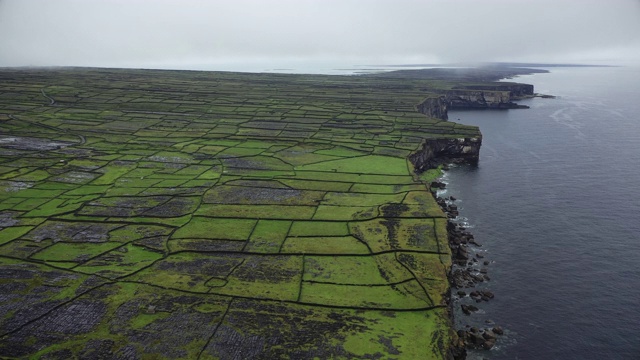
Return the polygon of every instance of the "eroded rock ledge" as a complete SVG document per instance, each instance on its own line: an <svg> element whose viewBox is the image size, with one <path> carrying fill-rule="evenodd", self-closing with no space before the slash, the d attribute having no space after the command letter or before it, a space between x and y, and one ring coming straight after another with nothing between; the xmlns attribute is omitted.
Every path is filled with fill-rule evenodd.
<svg viewBox="0 0 640 360"><path fill-rule="evenodd" d="M471 85L460 86L445 92L445 100L449 108L454 109L501 109L528 108L528 106L517 104L511 100L515 100L534 96L534 89L533 85L526 84L506 83L497 83L493 84Z"/></svg>
<svg viewBox="0 0 640 360"><path fill-rule="evenodd" d="M448 103L443 95L438 97L431 97L426 99L421 103L416 106L417 110L421 113L429 117L444 120L448 120Z"/></svg>
<svg viewBox="0 0 640 360"><path fill-rule="evenodd" d="M428 139L424 140L418 150L410 155L409 159L419 173L446 163L465 163L476 164L478 163L482 137L476 137L452 138Z"/></svg>
<svg viewBox="0 0 640 360"><path fill-rule="evenodd" d="M526 84L505 82L498 82L494 83L490 83L477 85L467 85L454 87L454 89L467 90L494 91L505 91L510 93L511 99L520 99L533 96L534 94L534 86L530 84Z"/></svg>
<svg viewBox="0 0 640 360"><path fill-rule="evenodd" d="M447 91L445 96L445 100L450 109L503 109L528 108L528 106L518 104L512 101L513 97L511 91L487 90L456 89Z"/></svg>
<svg viewBox="0 0 640 360"><path fill-rule="evenodd" d="M464 85L445 91L443 96L429 97L415 107L419 112L429 117L448 121L448 109L499 109L528 108L528 106L516 104L513 100L536 96L533 85L513 83L494 83L492 84ZM434 168L441 164L451 162L477 164L482 140L482 136L474 137L425 139L418 150L408 157L418 172L424 171L430 168Z"/></svg>

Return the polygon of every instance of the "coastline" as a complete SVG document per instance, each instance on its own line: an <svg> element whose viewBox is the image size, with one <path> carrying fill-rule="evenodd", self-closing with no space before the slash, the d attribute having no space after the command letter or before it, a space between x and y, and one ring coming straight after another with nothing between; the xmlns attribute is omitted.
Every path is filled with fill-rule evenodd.
<svg viewBox="0 0 640 360"><path fill-rule="evenodd" d="M458 220L457 198L453 195L441 197L440 193L446 190L446 183L439 177L428 185L433 197L447 218L447 233L451 256L451 264L448 276L449 282L449 291L446 298L451 318L452 335L448 358L458 360L467 359L467 349L482 350L490 350L497 344L498 340L504 333L504 329L490 320L485 321L486 327L465 326L465 328L456 328L454 320L457 316L468 316L481 310L476 304L487 302L494 298L494 293L485 287L476 290L477 285L491 281L488 268L491 263L477 250L483 245L475 241L474 235ZM424 115L448 119L448 109L463 110L490 110L529 109L527 105L520 105L512 101L536 97L545 98L553 98L555 96L535 93L533 84L495 83L508 85L486 86L470 86L464 90L454 90L446 92L441 101L427 100L416 107ZM415 152L409 159L416 165L416 170L439 169L445 173L453 164L464 164L477 167L482 140L482 135L476 138L457 139L438 146L438 140L425 141L418 156Z"/></svg>
<svg viewBox="0 0 640 360"><path fill-rule="evenodd" d="M475 241L474 235L463 225L457 221L459 215L456 203L458 199L452 195L445 197L439 197L437 191L433 194L441 208L448 218L447 225L447 230L450 248L452 249L452 265L449 279L451 288L449 296L449 305L452 312L452 321L457 314L467 316L481 310L476 304L487 302L494 298L494 293L488 289L475 289L477 285L488 282L492 279L488 274L488 266L492 263L477 251L482 245ZM467 326L463 329L454 329L457 337L453 338L453 359L466 359L466 349L478 349L491 350L496 344L500 336L505 333L502 327L486 320L487 327L481 328ZM445 189L444 183L438 182L438 189ZM459 304L459 311L457 304L466 299L466 304Z"/></svg>

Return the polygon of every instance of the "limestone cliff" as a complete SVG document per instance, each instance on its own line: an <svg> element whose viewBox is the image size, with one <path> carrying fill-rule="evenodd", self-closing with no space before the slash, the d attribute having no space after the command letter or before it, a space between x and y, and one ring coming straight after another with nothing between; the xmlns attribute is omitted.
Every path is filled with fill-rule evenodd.
<svg viewBox="0 0 640 360"><path fill-rule="evenodd" d="M482 136L478 132L478 136L473 137L447 138L427 139L423 140L419 148L408 157L414 166L416 172L419 173L431 168L435 168L441 164L456 162L463 162L477 164L482 140ZM446 96L440 96L436 97L429 97L415 107L419 112L429 117L444 120L448 120L448 110L450 103ZM501 92L490 97L490 101L500 102L509 99L509 92ZM479 98L474 98L477 102Z"/></svg>
<svg viewBox="0 0 640 360"><path fill-rule="evenodd" d="M513 100L534 96L534 86L529 84L514 83L506 82L494 82L492 83L485 83L473 85L468 85L453 87L455 89L481 90L485 91L489 90L494 91L508 91L512 100Z"/></svg>
<svg viewBox="0 0 640 360"><path fill-rule="evenodd" d="M534 96L534 89L533 85L525 84L492 82L494 83L486 83L456 86L452 89L445 92L445 99L450 109L498 109L529 108L526 106L517 104L512 101L515 100Z"/></svg>
<svg viewBox="0 0 640 360"><path fill-rule="evenodd" d="M429 117L444 120L448 120L448 114L447 112L448 108L448 104L444 96L439 96L437 97L431 97L426 99L421 103L416 106L418 111L419 112Z"/></svg>
<svg viewBox="0 0 640 360"><path fill-rule="evenodd" d="M453 138L425 139L422 143L418 150L411 154L409 158L414 167L416 172L419 173L431 168L434 168L441 164L454 162L459 163L464 162L474 164L478 164L480 149L482 141L482 135L475 137Z"/></svg>
<svg viewBox="0 0 640 360"><path fill-rule="evenodd" d="M523 108L527 108L527 106L519 105L511 101L512 99L511 91L482 90L460 89L455 89L446 91L445 99L450 109L500 109Z"/></svg>

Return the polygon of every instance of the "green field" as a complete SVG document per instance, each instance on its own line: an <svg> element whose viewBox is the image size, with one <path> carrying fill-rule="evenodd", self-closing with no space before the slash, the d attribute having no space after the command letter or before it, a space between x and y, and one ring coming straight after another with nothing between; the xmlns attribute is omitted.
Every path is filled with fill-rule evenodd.
<svg viewBox="0 0 640 360"><path fill-rule="evenodd" d="M212 72L87 69L0 70L0 355L9 358L102 358L275 359L282 358L445 359L452 333L446 300L450 254L443 215L427 187L428 177L418 177L407 157L419 149L423 139L479 137L479 129L430 118L417 112L416 105L454 85L443 81L366 77L224 73Z"/></svg>

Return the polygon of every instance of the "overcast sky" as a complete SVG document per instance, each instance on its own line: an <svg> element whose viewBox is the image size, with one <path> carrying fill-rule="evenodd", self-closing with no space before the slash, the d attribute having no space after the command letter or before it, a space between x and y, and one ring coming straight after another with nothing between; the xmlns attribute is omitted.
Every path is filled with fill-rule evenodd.
<svg viewBox="0 0 640 360"><path fill-rule="evenodd" d="M82 66L242 70L249 69L380 64L403 64L502 61L640 64L640 0L321 0L0 0L0 66Z"/></svg>

